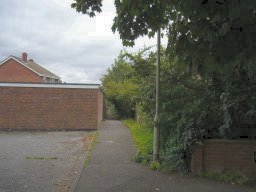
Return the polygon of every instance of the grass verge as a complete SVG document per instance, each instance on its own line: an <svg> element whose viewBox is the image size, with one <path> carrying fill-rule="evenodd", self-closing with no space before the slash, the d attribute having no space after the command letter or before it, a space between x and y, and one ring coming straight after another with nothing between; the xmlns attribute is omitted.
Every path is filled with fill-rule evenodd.
<svg viewBox="0 0 256 192"><path fill-rule="evenodd" d="M133 158L135 162L140 163L147 164L147 166L150 162L152 158L152 154L153 138L153 131L148 128L147 128L141 124L136 123L134 120L128 119L129 120L124 120L123 122L130 130L132 136L137 147L138 152L136 156Z"/></svg>
<svg viewBox="0 0 256 192"><path fill-rule="evenodd" d="M98 135L99 137L99 132L97 131L95 131L93 135L92 141L91 142L87 151L86 156L84 163L84 166L87 166L90 161L91 156L92 152L93 151L95 147L98 142L97 141Z"/></svg>

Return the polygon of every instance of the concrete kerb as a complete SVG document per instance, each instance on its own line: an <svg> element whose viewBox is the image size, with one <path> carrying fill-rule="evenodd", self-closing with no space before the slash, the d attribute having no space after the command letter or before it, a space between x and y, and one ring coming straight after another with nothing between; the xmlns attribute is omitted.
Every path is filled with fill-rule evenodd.
<svg viewBox="0 0 256 192"><path fill-rule="evenodd" d="M69 191L72 192L74 192L78 183L79 180L83 171L86 166L84 163L86 160L91 154L89 154L93 151L91 151L92 145L95 141L93 140L97 139L97 134L99 134L98 130L97 132L96 130L93 135L93 137L90 142L89 146L86 150L86 154L83 156L82 157L78 164L79 165L78 168L78 172L75 177L73 181Z"/></svg>

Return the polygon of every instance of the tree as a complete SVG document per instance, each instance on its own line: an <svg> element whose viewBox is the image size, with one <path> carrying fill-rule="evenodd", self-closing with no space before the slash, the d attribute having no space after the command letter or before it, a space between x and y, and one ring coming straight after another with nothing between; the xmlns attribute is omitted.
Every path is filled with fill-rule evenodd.
<svg viewBox="0 0 256 192"><path fill-rule="evenodd" d="M132 46L137 38L144 35L152 37L160 26L168 31L168 44L167 51L170 57L175 58L188 66L191 73L197 74L206 79L210 78L215 86L214 90L220 94L215 96L219 98L221 93L225 93L226 97L229 93L235 92L237 96L232 98L232 100L236 100L239 105L234 108L244 108L240 115L254 111L254 100L250 102L252 106L245 106L241 96L244 95L243 98L249 98L253 96L252 93L256 91L254 85L256 81L256 58L255 54L256 44L256 0L196 0L174 0L170 1L166 0L145 0L115 0L116 14L112 28L113 32L118 31L122 40L124 45ZM80 0L76 0L72 5L77 11L93 16L97 13L101 12L102 1ZM242 118L233 116L238 114L230 114L235 119L240 119ZM249 91L240 91L249 88ZM228 125L233 126L234 122ZM234 121L238 124L239 120Z"/></svg>
<svg viewBox="0 0 256 192"><path fill-rule="evenodd" d="M256 47L256 2L253 0L234 0L230 1L226 0L174 0L170 1L164 0L159 1L155 0L125 0L123 1L115 0L116 14L112 28L113 32L118 31L122 40L124 45L130 46L134 45L134 40L141 36L154 36L159 27L167 29L169 42L168 45L168 50L171 56L177 56L199 73L220 73L225 74L231 68L241 70L244 68L252 68L255 64L255 56L254 51ZM71 5L79 12L90 15L92 17L101 12L102 0L95 1L89 0L77 0ZM243 76L248 74L239 74Z"/></svg>
<svg viewBox="0 0 256 192"><path fill-rule="evenodd" d="M167 31L168 43L166 55L163 59L163 68L161 74L161 103L160 126L163 131L162 136L165 145L162 149L165 161L174 162L179 166L184 153L187 155L194 144L208 137L225 137L230 138L235 137L231 129L239 127L252 128L256 126L256 57L255 53L256 47L256 0L146 0L115 0L116 14L112 28L113 32L119 33L124 45L133 47L135 39L143 36L154 37L159 27ZM139 92L136 97L141 98L143 109L149 116L153 114L153 83L151 75L153 71L150 67L154 62L154 56L144 59L135 54L130 59L128 63L132 63L134 76L132 82L136 84ZM71 6L79 12L87 14L92 17L101 12L102 0L76 0ZM183 157L181 164L185 162Z"/></svg>
<svg viewBox="0 0 256 192"><path fill-rule="evenodd" d="M134 75L134 69L130 64L125 58L126 53L125 52L121 52L117 59L116 59L114 64L112 65L110 69L107 70L107 74L104 75L101 80L102 82L102 88L108 100L110 100L115 106L120 116L123 117L129 118L134 117L134 110L136 99L137 94L138 96L138 86L135 80Z"/></svg>
<svg viewBox="0 0 256 192"><path fill-rule="evenodd" d="M152 37L156 33L160 26L167 25L169 21L168 12L163 8L166 4L166 1L148 0L149 1L137 0L125 0L123 1L115 0L116 13L118 13L114 19L114 23L112 27L113 32L118 31L122 40L124 45L130 46L134 45L134 40L141 36L145 36L144 35ZM96 14L101 12L102 0L95 1L89 0L76 0L71 6L79 12L89 15L90 17L94 17Z"/></svg>
<svg viewBox="0 0 256 192"><path fill-rule="evenodd" d="M112 66L108 69L105 75L101 79L102 84L102 88L106 96L116 107L119 113L123 117L134 117L135 107L136 103L143 102L146 98L141 93L141 89L146 87L154 82L155 78L155 68L154 64L156 59L156 54L150 50L153 47L149 47L139 51L135 53L129 53L125 51L121 51L119 55Z"/></svg>

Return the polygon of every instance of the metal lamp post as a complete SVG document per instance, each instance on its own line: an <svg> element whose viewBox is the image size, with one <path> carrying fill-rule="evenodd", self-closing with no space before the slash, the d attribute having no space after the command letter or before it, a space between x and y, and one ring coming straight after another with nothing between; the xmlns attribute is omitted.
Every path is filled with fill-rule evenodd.
<svg viewBox="0 0 256 192"><path fill-rule="evenodd" d="M159 77L160 71L160 61L161 38L161 32L160 27L157 33L157 58L156 75L156 92L155 103L156 101L155 110L154 127L154 133L153 150L153 162L157 162L159 161L159 157L160 139L160 130L157 124L159 116L159 83L160 75Z"/></svg>

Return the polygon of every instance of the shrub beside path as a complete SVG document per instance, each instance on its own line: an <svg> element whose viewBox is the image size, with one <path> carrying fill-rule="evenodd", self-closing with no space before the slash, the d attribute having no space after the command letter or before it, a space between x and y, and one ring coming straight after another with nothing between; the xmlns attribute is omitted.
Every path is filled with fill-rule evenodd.
<svg viewBox="0 0 256 192"><path fill-rule="evenodd" d="M137 164L132 161L132 157L136 154L136 148L129 131L127 127L123 125L121 121L108 120L103 122L99 131L98 143L93 151L92 156L88 165L84 167L80 178L75 189L76 192L151 192L155 191L166 192L194 192L192 191L201 192L255 192L256 189L251 187L235 185L199 178L183 177L176 175L169 175L158 172L155 172L141 165Z"/></svg>

